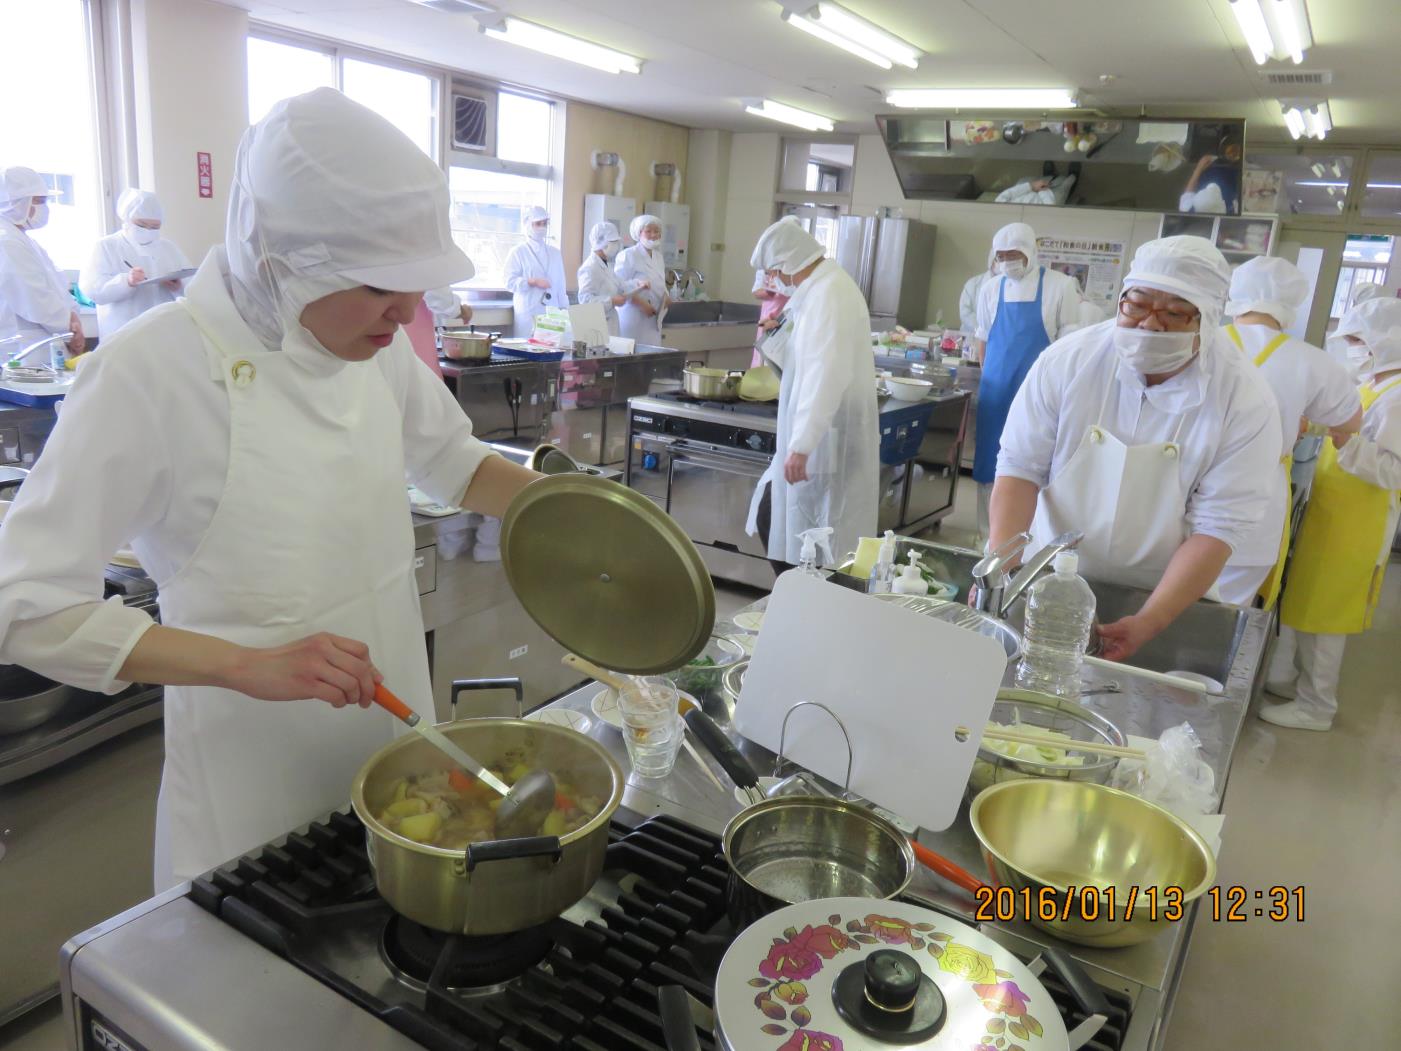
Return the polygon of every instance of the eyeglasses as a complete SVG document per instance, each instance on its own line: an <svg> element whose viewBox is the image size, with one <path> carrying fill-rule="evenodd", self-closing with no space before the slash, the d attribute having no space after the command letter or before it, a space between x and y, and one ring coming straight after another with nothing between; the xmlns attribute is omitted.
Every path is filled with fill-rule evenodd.
<svg viewBox="0 0 1401 1051"><path fill-rule="evenodd" d="M1148 304L1137 302L1126 296L1119 301L1119 314L1139 325L1150 317L1155 317L1165 327L1171 329L1181 329L1200 319L1200 312L1181 309L1174 304L1162 307L1154 307Z"/></svg>

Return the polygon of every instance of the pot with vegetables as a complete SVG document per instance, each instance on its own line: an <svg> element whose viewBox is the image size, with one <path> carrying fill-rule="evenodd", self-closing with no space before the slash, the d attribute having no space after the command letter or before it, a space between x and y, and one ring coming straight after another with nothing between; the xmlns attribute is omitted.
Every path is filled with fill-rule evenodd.
<svg viewBox="0 0 1401 1051"><path fill-rule="evenodd" d="M564 727L513 719L481 718L445 724L438 728L510 785L538 770L548 771L556 785L555 803L535 837L499 838L494 817L502 797L457 768L429 742L417 736L404 736L382 749L365 764L352 787L352 805L367 829L367 851L379 892L399 914L434 929L476 936L509 933L553 919L583 897L602 871L611 817L621 802L624 780L621 770L600 744Z"/></svg>
<svg viewBox="0 0 1401 1051"><path fill-rule="evenodd" d="M965 794L969 801L987 786L1009 780L1035 778L1108 783L1119 759L1076 748L1076 744L1125 746L1125 735L1108 719L1068 699L1025 690L1001 689L993 706L986 731L1011 731L1036 739L1036 743L999 741L985 737L980 744Z"/></svg>

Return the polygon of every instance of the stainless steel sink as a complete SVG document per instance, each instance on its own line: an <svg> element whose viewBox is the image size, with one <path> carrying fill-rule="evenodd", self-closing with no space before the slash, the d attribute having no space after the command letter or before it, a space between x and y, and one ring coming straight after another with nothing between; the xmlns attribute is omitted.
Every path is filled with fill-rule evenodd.
<svg viewBox="0 0 1401 1051"><path fill-rule="evenodd" d="M1237 607L1202 601L1189 608L1165 631L1135 654L1131 663L1156 671L1188 671L1208 676L1224 683L1228 681L1249 621L1250 612ZM940 579L959 586L958 601L967 601L972 568L981 557L979 552L923 541L919 546L925 565ZM1097 600L1097 617L1103 624L1137 612L1149 595L1146 590L1105 582L1088 580ZM1020 633L1024 624L1025 601L1018 601L1010 612L1009 621ZM904 551L897 551L897 558L903 557Z"/></svg>
<svg viewBox="0 0 1401 1051"><path fill-rule="evenodd" d="M712 325L736 323L758 324L759 306L755 304L715 301L674 302L668 309L663 323L665 328L699 325Z"/></svg>

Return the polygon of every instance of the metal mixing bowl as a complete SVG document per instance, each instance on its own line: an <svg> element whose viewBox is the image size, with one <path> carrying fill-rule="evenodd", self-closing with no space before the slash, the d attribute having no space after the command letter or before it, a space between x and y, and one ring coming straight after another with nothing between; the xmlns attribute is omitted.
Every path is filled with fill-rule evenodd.
<svg viewBox="0 0 1401 1051"><path fill-rule="evenodd" d="M1198 833L1168 811L1128 793L1090 782L1034 779L997 783L978 794L970 808L970 823L981 844L984 858L998 885L1013 888L1020 902L1023 889L1029 889L1034 906L1043 887L1055 891L1056 919L1042 920L1033 907L1028 918L1037 926L1065 940L1095 947L1127 946L1147 941L1187 913L1187 907L1213 884L1217 865L1210 849ZM1075 899L1066 907L1069 889L1074 887Z"/></svg>
<svg viewBox="0 0 1401 1051"><path fill-rule="evenodd" d="M1001 689L988 720L1007 726L1029 726L1057 731L1075 740L1123 746L1127 743L1122 732L1107 719L1070 700L1026 690ZM1083 763L1077 767L1011 757L996 750L996 742L984 741L980 746L968 783L967 796L969 800L989 785L1023 778L1047 778L1107 784L1118 762L1116 757L1082 753Z"/></svg>

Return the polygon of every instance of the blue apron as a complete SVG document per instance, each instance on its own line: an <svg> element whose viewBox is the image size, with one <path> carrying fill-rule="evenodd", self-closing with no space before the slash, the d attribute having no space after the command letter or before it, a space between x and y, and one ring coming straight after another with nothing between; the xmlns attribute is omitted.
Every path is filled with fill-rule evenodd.
<svg viewBox="0 0 1401 1051"><path fill-rule="evenodd" d="M1001 278L996 316L987 340L978 395L973 476L976 482L985 484L994 482L1001 436L1012 402L1036 359L1052 341L1045 328L1042 312L1045 268L1039 269L1037 293L1033 302L1005 302L1006 276Z"/></svg>

